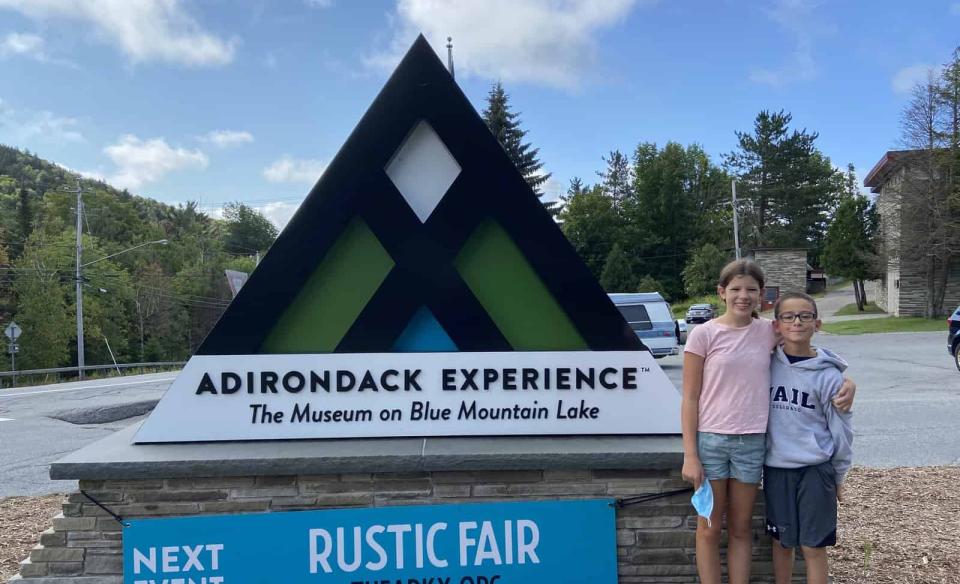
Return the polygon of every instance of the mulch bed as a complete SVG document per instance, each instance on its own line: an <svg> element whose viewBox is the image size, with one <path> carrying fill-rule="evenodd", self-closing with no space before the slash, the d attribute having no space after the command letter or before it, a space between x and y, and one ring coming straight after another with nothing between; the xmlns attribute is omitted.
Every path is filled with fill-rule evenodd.
<svg viewBox="0 0 960 584"><path fill-rule="evenodd" d="M837 584L871 583L886 584L960 584L960 466L936 467L883 469L853 468L845 482L844 500L840 506L838 545L830 551L831 572Z"/></svg>
<svg viewBox="0 0 960 584"><path fill-rule="evenodd" d="M835 584L960 584L960 466L881 469L854 468L846 479L844 500L840 507L838 544L830 553L831 571ZM39 534L50 526L52 517L59 513L62 495L39 497L17 497L0 499L0 582L4 582L17 573L19 565L39 539Z"/></svg>
<svg viewBox="0 0 960 584"><path fill-rule="evenodd" d="M52 518L61 512L60 506L64 499L63 495L49 495L40 497L20 497L0 498L0 582L5 582L19 571L19 563L28 556L30 551L39 541L40 533L50 527Z"/></svg>

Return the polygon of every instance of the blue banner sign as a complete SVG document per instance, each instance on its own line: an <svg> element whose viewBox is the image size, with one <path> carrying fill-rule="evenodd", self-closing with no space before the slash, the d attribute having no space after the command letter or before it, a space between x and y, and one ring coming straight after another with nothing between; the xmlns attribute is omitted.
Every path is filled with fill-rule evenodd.
<svg viewBox="0 0 960 584"><path fill-rule="evenodd" d="M615 584L617 579L614 501L610 500L556 501L413 506L131 520L123 532L124 584L286 584L313 583L354 584L515 584L524 583Z"/></svg>

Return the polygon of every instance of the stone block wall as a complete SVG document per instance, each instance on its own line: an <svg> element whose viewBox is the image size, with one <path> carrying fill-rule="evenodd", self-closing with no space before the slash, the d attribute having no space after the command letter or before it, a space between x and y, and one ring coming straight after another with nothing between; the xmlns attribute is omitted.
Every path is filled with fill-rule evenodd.
<svg viewBox="0 0 960 584"><path fill-rule="evenodd" d="M769 287L778 286L781 295L788 292L798 292L803 294L806 290L807 256L806 250L800 249L758 249L753 252L754 260L760 265L766 278L765 285Z"/></svg>
<svg viewBox="0 0 960 584"><path fill-rule="evenodd" d="M467 471L170 479L80 481L80 488L122 517L136 518L384 506L554 499L623 498L684 488L678 470L515 470L507 471ZM24 584L122 584L122 530L119 523L78 492L70 495L52 529L42 535L40 546L33 550L15 581ZM616 518L619 583L696 583L695 554L696 515L686 494L618 508ZM754 582L773 582L769 539L763 533L763 510L759 501L754 519Z"/></svg>
<svg viewBox="0 0 960 584"><path fill-rule="evenodd" d="M880 279L867 281L872 286L873 294L873 300L877 306L886 312L892 315L896 315L893 311L890 305L890 297L888 288L892 283L891 272L882 274ZM871 294L868 293L867 299L871 301Z"/></svg>

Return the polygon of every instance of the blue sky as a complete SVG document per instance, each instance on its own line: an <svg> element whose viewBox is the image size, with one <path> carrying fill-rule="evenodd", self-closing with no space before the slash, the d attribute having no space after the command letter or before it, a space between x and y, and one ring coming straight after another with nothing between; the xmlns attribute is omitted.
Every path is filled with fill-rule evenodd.
<svg viewBox="0 0 960 584"><path fill-rule="evenodd" d="M552 179L548 195L560 194L574 175L593 183L604 155L615 148L629 153L639 141L700 143L715 160L735 147L735 130L749 130L758 110L783 108L793 114L795 127L819 131L818 147L839 166L854 163L862 177L886 150L898 146L899 116L913 84L948 58L960 41L960 0L920 0L907 5L893 0L659 0L281 0L0 0L0 143L27 149L76 171L101 177L135 193L172 203L198 199L212 212L232 199L249 202L283 225L358 121L418 31L443 53L446 35L454 36L457 80L479 111L492 82L501 78Z"/></svg>

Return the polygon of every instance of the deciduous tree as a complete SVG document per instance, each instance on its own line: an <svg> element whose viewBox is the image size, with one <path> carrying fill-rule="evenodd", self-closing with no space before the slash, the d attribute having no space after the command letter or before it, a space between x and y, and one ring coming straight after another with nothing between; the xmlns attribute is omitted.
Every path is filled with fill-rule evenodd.
<svg viewBox="0 0 960 584"><path fill-rule="evenodd" d="M621 218L613 206L612 199L603 195L598 185L591 188L583 187L578 178L568 191L568 195L564 197L565 204L560 216L563 232L596 278L600 279L609 254L620 234L622 227Z"/></svg>
<svg viewBox="0 0 960 584"><path fill-rule="evenodd" d="M713 244L707 243L691 255L683 270L684 290L689 297L706 294L715 293L719 274L722 269L730 260L729 254L725 253Z"/></svg>
<svg viewBox="0 0 960 584"><path fill-rule="evenodd" d="M855 299L859 311L864 311L866 301L864 280L878 276L878 261L876 235L878 224L877 215L873 204L860 193L854 166L850 163L845 178L845 188L839 205L827 232L823 255L823 265L829 274L851 279L854 285Z"/></svg>

